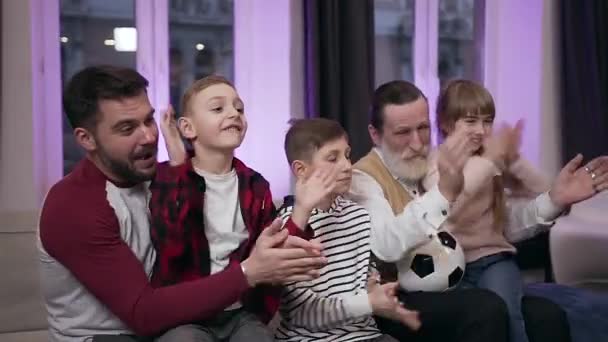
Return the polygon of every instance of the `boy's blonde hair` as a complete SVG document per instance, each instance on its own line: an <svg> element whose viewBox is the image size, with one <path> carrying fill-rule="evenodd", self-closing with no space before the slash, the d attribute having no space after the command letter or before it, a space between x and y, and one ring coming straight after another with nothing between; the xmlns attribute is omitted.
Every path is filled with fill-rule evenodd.
<svg viewBox="0 0 608 342"><path fill-rule="evenodd" d="M225 84L235 89L234 85L224 77L217 75L211 75L200 79L196 81L187 89L182 98L181 105L182 115L187 116L191 113L190 103L193 97L200 92L209 87L218 84Z"/></svg>

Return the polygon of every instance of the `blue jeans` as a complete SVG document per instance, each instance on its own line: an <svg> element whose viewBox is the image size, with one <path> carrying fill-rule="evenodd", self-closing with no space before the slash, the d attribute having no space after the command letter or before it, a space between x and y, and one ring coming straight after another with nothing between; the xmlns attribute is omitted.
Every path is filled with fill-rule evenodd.
<svg viewBox="0 0 608 342"><path fill-rule="evenodd" d="M463 288L481 288L491 290L501 297L506 303L510 319L510 342L528 342L522 311L523 283L519 268L516 263L513 255L509 253L499 253L484 257L473 262L467 264L464 276L460 285Z"/></svg>

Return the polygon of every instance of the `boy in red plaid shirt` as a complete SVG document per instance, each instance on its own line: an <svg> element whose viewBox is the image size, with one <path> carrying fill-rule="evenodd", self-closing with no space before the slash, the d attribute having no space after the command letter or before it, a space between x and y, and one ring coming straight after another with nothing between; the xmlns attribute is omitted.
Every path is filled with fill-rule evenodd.
<svg viewBox="0 0 608 342"><path fill-rule="evenodd" d="M233 282L239 282L244 289L241 296L229 296L217 307L216 314L204 321L178 327L165 333L159 341L225 339L230 337L232 341L273 341L272 334L264 324L272 317L277 308L278 290L270 284L313 278L318 275L316 269L324 263L318 244L306 241L310 233L303 224L299 226L297 217L287 223L285 230L281 231L279 222L273 222L276 216L268 182L259 174L234 157L234 151L243 141L247 128L243 102L230 82L220 76L210 76L195 82L185 93L182 102L183 114L177 122L178 134L172 113L166 114L162 126L172 162L178 166L159 168L155 180L151 185L152 197L150 203L152 240L158 255L152 280L155 286L166 286L206 277L212 277L221 272L234 272ZM260 256L266 244L282 245L285 249L274 249L274 253L291 252L282 261L282 267ZM195 153L191 158L186 158L179 134L191 142ZM309 199L304 202L314 204L326 195L308 192ZM217 292L200 294L211 298L221 295L222 289ZM312 209L303 208L302 213Z"/></svg>

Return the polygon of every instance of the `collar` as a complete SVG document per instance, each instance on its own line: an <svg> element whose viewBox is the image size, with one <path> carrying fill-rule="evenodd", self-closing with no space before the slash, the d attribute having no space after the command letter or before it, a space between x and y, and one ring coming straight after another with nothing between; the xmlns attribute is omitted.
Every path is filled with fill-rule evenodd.
<svg viewBox="0 0 608 342"><path fill-rule="evenodd" d="M336 212L340 207L340 205L342 201L343 200L341 196L337 196L332 202L327 210L323 210L318 208L313 209L313 210L310 215L313 215L321 213L331 213L329 214Z"/></svg>

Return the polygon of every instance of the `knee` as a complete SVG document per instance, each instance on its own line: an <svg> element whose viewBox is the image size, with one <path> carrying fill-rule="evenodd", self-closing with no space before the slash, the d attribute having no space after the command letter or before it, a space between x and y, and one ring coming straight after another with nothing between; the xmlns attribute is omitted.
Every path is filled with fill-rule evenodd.
<svg viewBox="0 0 608 342"><path fill-rule="evenodd" d="M159 337L155 342L196 342L201 341L201 334L203 333L200 328L192 324L189 324L176 327L169 330Z"/></svg>
<svg viewBox="0 0 608 342"><path fill-rule="evenodd" d="M540 297L524 296L522 304L522 310L526 320L530 322L547 322L554 326L561 325L567 325L568 322L566 313L560 306L549 300Z"/></svg>
<svg viewBox="0 0 608 342"><path fill-rule="evenodd" d="M476 317L485 321L498 322L505 322L508 320L509 314L508 308L503 299L492 291L479 289L476 295L476 300L474 304L476 308Z"/></svg>

